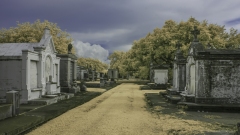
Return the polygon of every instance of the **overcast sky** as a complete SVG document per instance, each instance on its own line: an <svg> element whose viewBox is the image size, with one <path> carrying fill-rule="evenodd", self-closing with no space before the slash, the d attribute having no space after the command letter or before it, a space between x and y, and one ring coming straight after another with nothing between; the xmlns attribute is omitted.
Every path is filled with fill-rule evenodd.
<svg viewBox="0 0 240 135"><path fill-rule="evenodd" d="M199 21L206 19L210 23L221 25L224 25L227 30L232 27L236 29L240 30L240 0L0 0L0 28L4 28L15 27L18 20L21 23L28 22L32 23L38 19L42 21L47 20L54 23L57 23L60 28L70 33L74 41L74 45L77 50L78 56L97 58L103 61L105 61L110 53L116 50L123 51L128 51L131 47L132 41L145 37L147 33L152 32L154 28L158 27L161 28L166 20L172 19L177 22L183 21L187 21L191 16L195 18Z"/></svg>

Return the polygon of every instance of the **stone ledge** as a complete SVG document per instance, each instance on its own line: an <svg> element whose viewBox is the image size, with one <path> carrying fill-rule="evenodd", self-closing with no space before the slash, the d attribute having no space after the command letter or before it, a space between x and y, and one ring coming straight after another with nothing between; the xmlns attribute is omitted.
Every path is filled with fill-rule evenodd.
<svg viewBox="0 0 240 135"><path fill-rule="evenodd" d="M49 105L55 103L59 102L57 101L68 99L74 97L74 94L68 93L63 93L60 95L46 95L41 98L37 99L35 99L28 101L28 104L41 105Z"/></svg>
<svg viewBox="0 0 240 135"><path fill-rule="evenodd" d="M0 121L0 125L4 125L0 127L0 135L3 134L11 135L16 134L25 134L27 133L38 126L60 115L73 108L83 104L100 95L102 94L99 92L82 92L75 96L67 100L64 100L55 104L53 104L36 108L29 111L25 112L18 116L7 119Z"/></svg>
<svg viewBox="0 0 240 135"><path fill-rule="evenodd" d="M30 90L33 92L36 91L42 91L42 88L35 88Z"/></svg>

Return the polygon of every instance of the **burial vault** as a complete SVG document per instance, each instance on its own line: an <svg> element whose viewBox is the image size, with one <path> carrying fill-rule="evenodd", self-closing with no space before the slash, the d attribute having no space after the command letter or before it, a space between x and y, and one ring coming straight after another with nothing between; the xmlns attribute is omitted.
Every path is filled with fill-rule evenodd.
<svg viewBox="0 0 240 135"><path fill-rule="evenodd" d="M68 47L68 54L57 54L57 56L61 58L60 63L60 80L61 92L74 93L75 93L81 90L76 86L75 88L77 77L77 56L71 53L72 44L69 44Z"/></svg>
<svg viewBox="0 0 240 135"><path fill-rule="evenodd" d="M195 28L194 32L193 30L194 39L190 46L188 53L187 59L186 70L186 84L184 93L182 93L183 97L183 101L199 103L216 104L240 104L240 49L213 49L209 48L205 49L205 47L198 41L197 36L200 32Z"/></svg>
<svg viewBox="0 0 240 135"><path fill-rule="evenodd" d="M55 48L54 43L49 28L46 27L44 30L44 33L39 43L1 43L0 46L0 99L4 101L6 98L6 93L11 90L20 91L20 103L26 103L30 100L39 98L43 95L53 94L60 93L59 74L59 68L60 58L56 57L57 52Z"/></svg>
<svg viewBox="0 0 240 135"><path fill-rule="evenodd" d="M164 84L164 85L168 83L168 66L163 64L159 65L152 65L151 63L150 68L150 78L151 82L155 83L156 84Z"/></svg>

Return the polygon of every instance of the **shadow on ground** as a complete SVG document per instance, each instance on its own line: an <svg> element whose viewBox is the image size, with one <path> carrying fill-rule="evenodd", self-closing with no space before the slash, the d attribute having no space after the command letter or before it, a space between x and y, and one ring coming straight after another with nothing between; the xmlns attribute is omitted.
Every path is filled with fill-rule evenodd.
<svg viewBox="0 0 240 135"><path fill-rule="evenodd" d="M222 131L229 131L232 133L236 131L237 130L236 125L240 120L240 113L232 112L231 111L227 112L211 112L207 111L199 110L186 111L182 109L178 109L177 104L173 104L168 102L163 96L158 93L145 93L146 101L148 104L148 110L155 113L159 115L165 115L165 114L173 116L180 119L191 120L199 121L213 124L217 126L217 127L218 128L213 130ZM223 132L216 133L206 132L206 134L222 134ZM229 133L225 133L223 134L227 134Z"/></svg>
<svg viewBox="0 0 240 135"><path fill-rule="evenodd" d="M59 101L56 103L48 105L20 105L20 115L13 117L7 118L3 120L0 121L0 135L12 135L23 134L27 133L36 127L43 124L52 119L64 113L69 110L81 105L102 94L104 91L112 89L112 88L117 86L119 84L115 84L110 86L105 87L105 89L101 90L95 90L95 88L92 92L90 87L89 91L88 91L76 93L75 96L69 99Z"/></svg>

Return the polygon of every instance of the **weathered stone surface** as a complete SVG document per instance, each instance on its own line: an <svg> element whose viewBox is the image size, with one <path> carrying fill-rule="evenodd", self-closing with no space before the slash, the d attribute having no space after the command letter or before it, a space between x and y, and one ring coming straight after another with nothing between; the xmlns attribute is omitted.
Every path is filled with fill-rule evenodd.
<svg viewBox="0 0 240 135"><path fill-rule="evenodd" d="M182 51L180 49L181 44L179 43L176 45L178 49L176 50L175 54L173 70L173 87L171 91L184 91L184 90L186 83L186 59L183 55Z"/></svg>
<svg viewBox="0 0 240 135"><path fill-rule="evenodd" d="M39 98L44 95L48 93L60 93L59 82L59 64L60 58L56 57L56 53L57 53L55 49L53 40L49 29L45 27L44 33L39 43L1 43L0 46L0 99L6 99L6 91L12 90L19 91L21 95L21 100L20 98L21 103L26 103L30 100ZM53 90L48 89L47 84L51 75L53 84L56 89L51 89Z"/></svg>
<svg viewBox="0 0 240 135"><path fill-rule="evenodd" d="M186 90L184 95L188 97L193 97L196 103L220 104L240 104L240 50L238 49L233 50L219 49L205 49L201 43L197 40L193 40L195 41L191 43L189 50L186 67Z"/></svg>
<svg viewBox="0 0 240 135"><path fill-rule="evenodd" d="M168 82L168 66L166 65L151 65L150 70L150 78L151 82L152 82L159 85L162 84L167 84Z"/></svg>
<svg viewBox="0 0 240 135"><path fill-rule="evenodd" d="M60 80L61 92L66 92L75 93L79 91L79 87L77 86L73 87L74 81L77 80L77 58L74 54L68 53L70 54L57 54L57 56L61 58L60 63Z"/></svg>

